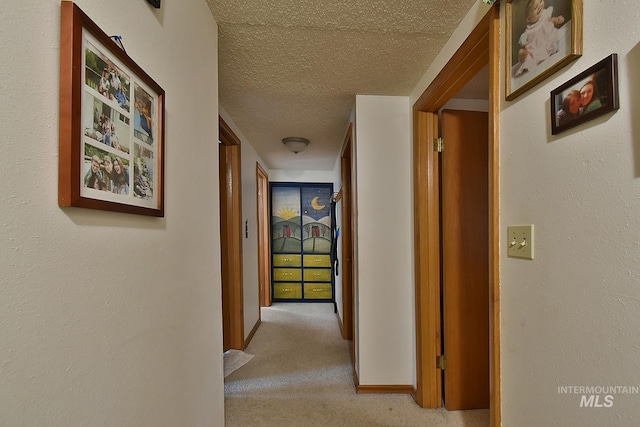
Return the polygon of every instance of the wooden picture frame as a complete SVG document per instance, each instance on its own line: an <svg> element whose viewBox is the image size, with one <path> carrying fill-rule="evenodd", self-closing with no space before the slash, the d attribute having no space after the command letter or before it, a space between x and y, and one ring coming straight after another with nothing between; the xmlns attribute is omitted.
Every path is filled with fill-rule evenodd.
<svg viewBox="0 0 640 427"><path fill-rule="evenodd" d="M537 12L531 10L530 0L508 0L506 7L506 58L505 62L506 100L512 100L519 96L582 55L583 11L583 0L542 0L544 9ZM538 19L533 23L529 22Z"/></svg>
<svg viewBox="0 0 640 427"><path fill-rule="evenodd" d="M127 55L122 46L109 37L73 2L61 1L59 159L58 204L62 207L70 206L164 217L164 90Z"/></svg>
<svg viewBox="0 0 640 427"><path fill-rule="evenodd" d="M614 53L563 84L551 92L551 124L552 134L555 135L569 129L619 108L619 102L617 54Z"/></svg>

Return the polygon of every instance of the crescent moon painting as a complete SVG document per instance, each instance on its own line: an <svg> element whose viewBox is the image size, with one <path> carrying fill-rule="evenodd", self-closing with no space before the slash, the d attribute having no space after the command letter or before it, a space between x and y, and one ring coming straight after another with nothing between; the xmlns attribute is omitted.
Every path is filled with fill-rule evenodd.
<svg viewBox="0 0 640 427"><path fill-rule="evenodd" d="M319 205L318 202L318 196L317 196L313 198L311 202L311 206L316 210L320 210L324 209L326 205Z"/></svg>

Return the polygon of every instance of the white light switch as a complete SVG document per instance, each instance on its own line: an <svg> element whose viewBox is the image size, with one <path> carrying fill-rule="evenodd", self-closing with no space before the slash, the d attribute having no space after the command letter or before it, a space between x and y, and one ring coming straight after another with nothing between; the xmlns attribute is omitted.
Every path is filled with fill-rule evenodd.
<svg viewBox="0 0 640 427"><path fill-rule="evenodd" d="M507 254L509 257L513 257L527 259L534 259L534 228L533 223L529 225L511 226L507 227L507 248L508 246Z"/></svg>

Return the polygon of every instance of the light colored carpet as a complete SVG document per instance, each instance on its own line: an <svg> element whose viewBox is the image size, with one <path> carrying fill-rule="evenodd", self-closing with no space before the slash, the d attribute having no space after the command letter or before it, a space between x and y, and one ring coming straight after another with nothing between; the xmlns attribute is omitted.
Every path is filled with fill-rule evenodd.
<svg viewBox="0 0 640 427"><path fill-rule="evenodd" d="M249 364L234 372L225 379L225 418L227 427L282 426L347 426L351 427L434 426L485 427L489 425L489 410L464 411L430 410L420 408L408 394L356 394L349 353L349 341L342 340L332 303L277 303L270 307L262 309L260 326L247 349L254 357Z"/></svg>
<svg viewBox="0 0 640 427"><path fill-rule="evenodd" d="M225 352L223 360L224 366L224 374L225 378L232 373L250 361L253 357L253 355L244 352L240 350L230 349Z"/></svg>

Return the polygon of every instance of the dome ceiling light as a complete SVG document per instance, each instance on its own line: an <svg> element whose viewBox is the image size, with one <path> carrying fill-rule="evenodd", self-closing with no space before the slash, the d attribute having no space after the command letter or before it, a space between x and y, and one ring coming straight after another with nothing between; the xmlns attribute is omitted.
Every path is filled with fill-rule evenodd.
<svg viewBox="0 0 640 427"><path fill-rule="evenodd" d="M310 142L308 139L300 137L289 137L282 139L283 144L291 151L296 154L306 149L306 148Z"/></svg>

